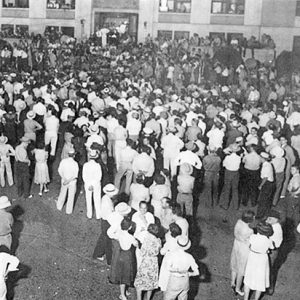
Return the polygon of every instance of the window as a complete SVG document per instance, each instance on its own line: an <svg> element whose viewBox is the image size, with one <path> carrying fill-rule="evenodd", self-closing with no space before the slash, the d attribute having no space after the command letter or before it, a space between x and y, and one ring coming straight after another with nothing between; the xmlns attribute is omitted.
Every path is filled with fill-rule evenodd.
<svg viewBox="0 0 300 300"><path fill-rule="evenodd" d="M19 38L24 37L28 37L29 35L29 26L27 25L16 25L15 35Z"/></svg>
<svg viewBox="0 0 300 300"><path fill-rule="evenodd" d="M61 33L64 35L66 35L70 37L74 37L74 27L63 27L62 25L61 29Z"/></svg>
<svg viewBox="0 0 300 300"><path fill-rule="evenodd" d="M174 34L174 39L176 40L187 39L188 41L189 37L189 32L187 31L175 31Z"/></svg>
<svg viewBox="0 0 300 300"><path fill-rule="evenodd" d="M50 9L75 9L75 0L47 0L47 8Z"/></svg>
<svg viewBox="0 0 300 300"><path fill-rule="evenodd" d="M297 0L296 5L296 16L300 16L300 1L298 0Z"/></svg>
<svg viewBox="0 0 300 300"><path fill-rule="evenodd" d="M14 25L10 24L2 24L1 27L1 31L2 37L13 37L14 35Z"/></svg>
<svg viewBox="0 0 300 300"><path fill-rule="evenodd" d="M28 8L29 6L29 0L3 0L3 7L6 8Z"/></svg>
<svg viewBox="0 0 300 300"><path fill-rule="evenodd" d="M162 12L166 12L185 13L190 13L191 11L191 0L160 0L160 4L159 11Z"/></svg>
<svg viewBox="0 0 300 300"><path fill-rule="evenodd" d="M172 38L173 32L171 31L162 30L158 30L158 39L163 39L172 40Z"/></svg>
<svg viewBox="0 0 300 300"><path fill-rule="evenodd" d="M212 0L212 2L211 13L216 14L244 14L245 0Z"/></svg>

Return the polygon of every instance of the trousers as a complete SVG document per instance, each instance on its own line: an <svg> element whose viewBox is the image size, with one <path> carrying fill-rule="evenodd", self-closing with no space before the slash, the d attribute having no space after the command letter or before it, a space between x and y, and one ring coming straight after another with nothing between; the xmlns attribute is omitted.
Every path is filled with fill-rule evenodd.
<svg viewBox="0 0 300 300"><path fill-rule="evenodd" d="M62 210L64 204L67 196L66 211L67 212L65 213L70 214L73 212L75 193L76 195L76 190L77 180L74 180L69 183L70 184L64 185L62 181L61 184L61 186L60 193L58 197L57 203L56 205L58 210Z"/></svg>
<svg viewBox="0 0 300 300"><path fill-rule="evenodd" d="M29 168L28 163L16 161L15 166L15 170L17 189L17 193L19 197L24 196L24 198L27 198L30 194L30 179Z"/></svg>
<svg viewBox="0 0 300 300"><path fill-rule="evenodd" d="M45 144L46 146L50 144L51 148L50 154L51 156L55 156L56 150L56 143L57 145L58 136L57 132L51 131L45 131Z"/></svg>
<svg viewBox="0 0 300 300"><path fill-rule="evenodd" d="M258 219L263 217L267 214L268 210L270 210L272 206L272 201L275 188L275 184L276 183L267 181L262 187L259 194L258 199L258 201L257 216L256 216Z"/></svg>
<svg viewBox="0 0 300 300"><path fill-rule="evenodd" d="M96 219L101 219L100 208L101 210L101 185L100 183L98 184L93 185L93 191L90 191L89 188L90 185L85 184L86 208L87 206L87 216L90 220L92 218L93 214L93 202L94 204L95 211L96 217Z"/></svg>
<svg viewBox="0 0 300 300"><path fill-rule="evenodd" d="M234 208L237 209L239 208L238 188L239 182L239 171L230 171L226 169L225 170L224 179L224 183L222 191L220 198L220 205L224 206L227 210L228 207L229 209L230 203L232 203ZM230 192L232 196L230 201Z"/></svg>
<svg viewBox="0 0 300 300"><path fill-rule="evenodd" d="M169 278L169 279L166 292L164 294L164 300L176 300L174 299L183 300L187 300L188 298L189 284L189 277L187 276L181 277L177 277L171 274Z"/></svg>
<svg viewBox="0 0 300 300"><path fill-rule="evenodd" d="M131 163L121 163L119 168L116 174L114 183L116 187L120 190L122 178L125 176L125 188L124 192L127 194L129 194L130 188L133 178L133 172L131 168Z"/></svg>
<svg viewBox="0 0 300 300"><path fill-rule="evenodd" d="M13 177L11 165L10 161L2 161L1 159L0 166L0 181L1 187L4 187L5 185L5 172L6 174L6 175L9 186L12 186L14 182L13 181Z"/></svg>
<svg viewBox="0 0 300 300"><path fill-rule="evenodd" d="M206 207L212 207L217 204L218 195L219 177L219 173L217 172L212 172L206 171L204 175L203 184L203 189L201 197L201 199L204 199Z"/></svg>

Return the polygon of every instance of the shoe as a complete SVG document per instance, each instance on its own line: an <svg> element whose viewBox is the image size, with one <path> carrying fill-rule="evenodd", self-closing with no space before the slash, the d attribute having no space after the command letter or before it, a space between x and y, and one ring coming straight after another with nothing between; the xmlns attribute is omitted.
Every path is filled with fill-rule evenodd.
<svg viewBox="0 0 300 300"><path fill-rule="evenodd" d="M49 192L49 189L44 189L45 194L46 193Z"/></svg>
<svg viewBox="0 0 300 300"><path fill-rule="evenodd" d="M30 199L33 198L33 195L31 194L26 198Z"/></svg>
<svg viewBox="0 0 300 300"><path fill-rule="evenodd" d="M127 300L127 297L125 296L120 295L119 298L121 300Z"/></svg>
<svg viewBox="0 0 300 300"><path fill-rule="evenodd" d="M104 259L104 256L99 257L95 258L100 261L104 261L105 257Z"/></svg>
<svg viewBox="0 0 300 300"><path fill-rule="evenodd" d="M231 285L231 289L236 296L236 289L235 291L236 286L235 285Z"/></svg>
<svg viewBox="0 0 300 300"><path fill-rule="evenodd" d="M272 296L274 293L274 288L268 288L266 292L267 295Z"/></svg>
<svg viewBox="0 0 300 300"><path fill-rule="evenodd" d="M224 206L220 205L219 207L224 210L228 210L228 206L226 209Z"/></svg>
<svg viewBox="0 0 300 300"><path fill-rule="evenodd" d="M42 193L39 193L39 196L42 197Z"/></svg>
<svg viewBox="0 0 300 300"><path fill-rule="evenodd" d="M236 291L238 290L234 291L237 292L235 293L241 296L244 296L244 292L240 291Z"/></svg>

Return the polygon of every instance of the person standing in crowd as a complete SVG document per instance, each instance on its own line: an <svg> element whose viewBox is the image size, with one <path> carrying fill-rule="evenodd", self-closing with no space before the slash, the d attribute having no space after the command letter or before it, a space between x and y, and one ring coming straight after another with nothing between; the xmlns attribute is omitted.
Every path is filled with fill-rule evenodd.
<svg viewBox="0 0 300 300"><path fill-rule="evenodd" d="M216 148L212 147L208 147L208 153L203 159L204 176L203 183L203 188L202 192L200 196L200 203L203 201L206 207L212 207L216 206L218 201L219 183L219 174L221 166L221 159L216 153Z"/></svg>
<svg viewBox="0 0 300 300"><path fill-rule="evenodd" d="M225 169L224 179L224 183L220 197L220 207L226 210L230 207L230 203L232 203L232 206L237 210L239 207L238 184L239 186L239 170L241 162L241 157L236 153L240 150L238 146L234 145L233 147L230 147L230 153L225 157L223 161L223 165ZM232 194L232 198L230 202L230 192Z"/></svg>
<svg viewBox="0 0 300 300"><path fill-rule="evenodd" d="M262 162L261 156L257 153L257 145L253 144L247 145L247 151L248 151L245 155L242 160L244 164L242 183L242 204L246 207L250 201L252 207L256 206L257 202L258 191L259 181L259 173Z"/></svg>
<svg viewBox="0 0 300 300"><path fill-rule="evenodd" d="M120 285L120 300L127 300L127 294L128 296L127 287L133 286L136 274L136 261L134 248L138 246L138 241L128 232L132 229L133 223L131 220L126 217L121 221L120 228L113 233L113 237L116 241L113 248L112 261L109 279L111 283ZM112 226L108 230L108 235L111 235L110 231L112 230Z"/></svg>
<svg viewBox="0 0 300 300"><path fill-rule="evenodd" d="M159 229L158 225L154 224L150 224L144 237L142 245L140 250L141 260L140 264L138 267L136 277L134 283L137 293L137 300L143 300L142 293L144 291L146 291L147 298L145 299L150 300L153 290L158 289L158 280L159 272L158 261L158 257L161 247L161 242L158 237Z"/></svg>
<svg viewBox="0 0 300 300"><path fill-rule="evenodd" d="M273 242L268 238L274 234L273 230L271 225L267 223L262 222L257 224L257 234L251 235L249 241L250 247L250 251L247 262L245 271L244 282L244 300L249 300L250 289L255 291L255 300L259 300L262 292L265 292L270 285L270 269L268 257L268 251L273 248Z"/></svg>
<svg viewBox="0 0 300 300"><path fill-rule="evenodd" d="M57 202L56 201L56 206L58 210L62 210L67 196L66 213L70 215L73 211L75 194L76 194L76 188L79 169L78 163L74 160L75 154L75 149L70 149L68 153L68 158L62 159L60 163L58 168L58 172L61 178L61 187Z"/></svg>
<svg viewBox="0 0 300 300"><path fill-rule="evenodd" d="M11 186L14 184L12 171L11 162L11 158L10 157L15 155L15 151L11 145L7 144L8 140L9 139L5 136L0 136L0 183L2 188L5 187L5 172L8 183L8 185Z"/></svg>
<svg viewBox="0 0 300 300"><path fill-rule="evenodd" d="M115 196L120 192L113 184L108 184L104 186L103 191L104 194L101 200L101 208L100 206L101 214L101 234L97 242L94 252L93 257L103 262L105 255L108 266L111 264L112 254L112 245L111 240L106 233L110 226L108 219L112 212L114 212L114 200Z"/></svg>
<svg viewBox="0 0 300 300"><path fill-rule="evenodd" d="M263 218L268 211L272 206L273 195L274 193L275 188L274 177L274 172L272 164L270 162L270 156L267 152L262 152L260 155L263 161L260 175L261 181L261 182L258 188L260 190L257 202L258 203L257 214L257 218L259 219Z"/></svg>
<svg viewBox="0 0 300 300"><path fill-rule="evenodd" d="M45 132L45 146L51 145L50 146L50 157L54 157L56 152L56 148L58 137L59 124L59 120L56 116L56 111L54 107L55 106L49 105L47 108L47 113L44 118Z"/></svg>
<svg viewBox="0 0 300 300"><path fill-rule="evenodd" d="M83 165L82 176L83 181L84 181L86 201L87 213L87 217L91 220L93 213L93 207L92 203L94 202L95 211L96 215L96 219L101 219L101 184L102 172L100 164L97 163L96 160L98 157L98 152L95 150L91 150L89 154L90 160Z"/></svg>
<svg viewBox="0 0 300 300"><path fill-rule="evenodd" d="M1 196L0 199L0 246L3 245L7 247L9 249L11 249L12 239L12 228L14 221L12 214L6 210L11 206L11 203L8 198L7 196Z"/></svg>
<svg viewBox="0 0 300 300"><path fill-rule="evenodd" d="M267 223L271 225L273 230L273 234L274 235L270 236L270 239L273 243L273 249L269 251L270 265L270 286L267 291L268 296L269 295L273 295L275 288L276 281L276 277L278 270L278 264L277 260L279 249L283 241L283 231L280 222L280 214L277 210L272 210L268 213L267 217L266 222Z"/></svg>
<svg viewBox="0 0 300 300"><path fill-rule="evenodd" d="M132 183L130 187L130 206L137 211L138 211L139 207L139 203L144 200L147 204L150 200L149 188L145 187L145 177L142 173L138 173L136 177L136 183Z"/></svg>
<svg viewBox="0 0 300 300"><path fill-rule="evenodd" d="M177 238L178 248L170 253L167 264L166 268L170 271L170 275L165 293L164 294L164 300L174 300L178 297L179 299L186 300L188 299L189 283L189 277L199 275L199 271L198 266L195 261L192 255L186 252L190 247L191 243L187 236L181 236ZM180 260L177 258L180 257Z"/></svg>
<svg viewBox="0 0 300 300"><path fill-rule="evenodd" d="M20 139L21 143L16 147L15 152L15 159L16 161L15 166L15 170L17 189L18 197L31 198L34 196L30 193L30 178L29 169L30 161L27 154L27 148L30 142L30 139L24 136Z"/></svg>
<svg viewBox="0 0 300 300"><path fill-rule="evenodd" d="M242 287L243 279L245 272L246 265L250 249L249 248L249 238L254 232L250 226L253 221L255 216L253 211L246 211L242 214L242 218L238 220L235 226L234 231L234 236L235 238L231 255L231 259L230 263L231 269L231 287L235 293L241 296L245 296L241 289Z"/></svg>
<svg viewBox="0 0 300 300"><path fill-rule="evenodd" d="M42 196L44 190L45 193L49 192L47 185L48 184L50 180L49 176L48 165L47 164L48 154L45 149L45 145L43 141L38 141L36 149L33 150L35 158L36 163L35 164L34 183L38 184L39 186L39 196Z"/></svg>

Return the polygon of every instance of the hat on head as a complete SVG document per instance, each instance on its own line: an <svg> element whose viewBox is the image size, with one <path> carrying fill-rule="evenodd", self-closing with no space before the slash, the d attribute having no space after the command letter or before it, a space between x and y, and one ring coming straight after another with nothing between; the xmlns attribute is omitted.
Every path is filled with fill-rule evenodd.
<svg viewBox="0 0 300 300"><path fill-rule="evenodd" d="M67 100L65 101L64 102L64 106L66 106L67 107L71 102L74 106L76 104L74 100Z"/></svg>
<svg viewBox="0 0 300 300"><path fill-rule="evenodd" d="M235 141L238 142L242 142L243 141L243 137L237 137Z"/></svg>
<svg viewBox="0 0 300 300"><path fill-rule="evenodd" d="M153 131L151 128L147 127L146 126L143 130L144 134L146 135L150 135L154 132Z"/></svg>
<svg viewBox="0 0 300 300"><path fill-rule="evenodd" d="M275 119L276 117L276 115L274 111L272 111L269 113L269 117L272 119Z"/></svg>
<svg viewBox="0 0 300 300"><path fill-rule="evenodd" d="M91 158L97 158L98 156L98 151L97 151L93 149L91 151L90 149L89 156Z"/></svg>
<svg viewBox="0 0 300 300"><path fill-rule="evenodd" d="M261 157L265 159L269 159L270 157L270 155L269 154L265 152L261 152L260 155Z"/></svg>
<svg viewBox="0 0 300 300"><path fill-rule="evenodd" d="M151 113L151 111L150 107L145 107L144 110L145 113Z"/></svg>
<svg viewBox="0 0 300 300"><path fill-rule="evenodd" d="M187 236L179 236L177 239L177 243L183 250L187 250L191 247L191 243Z"/></svg>
<svg viewBox="0 0 300 300"><path fill-rule="evenodd" d="M68 155L71 156L76 154L74 153L76 153L74 148L70 148L68 151Z"/></svg>
<svg viewBox="0 0 300 300"><path fill-rule="evenodd" d="M99 132L99 127L95 124L94 124L90 126L89 129L90 134L98 134Z"/></svg>
<svg viewBox="0 0 300 300"><path fill-rule="evenodd" d="M126 215L130 213L131 211L131 209L129 205L124 202L120 202L122 203L117 204L115 208L115 211L121 215Z"/></svg>
<svg viewBox="0 0 300 300"><path fill-rule="evenodd" d="M193 171L193 167L188 163L182 163L184 164L180 165L180 173L182 174L186 174L191 175Z"/></svg>
<svg viewBox="0 0 300 300"><path fill-rule="evenodd" d="M114 196L118 194L119 191L113 184L109 183L111 184L107 184L105 187L104 185L103 192L106 194L110 196Z"/></svg>
<svg viewBox="0 0 300 300"><path fill-rule="evenodd" d="M279 220L280 218L280 213L277 211L272 209L272 210L269 211L267 215L267 217L270 217L275 218Z"/></svg>
<svg viewBox="0 0 300 300"><path fill-rule="evenodd" d="M171 97L171 101L175 101L178 100L179 97L175 94L174 93Z"/></svg>
<svg viewBox="0 0 300 300"><path fill-rule="evenodd" d="M300 233L300 222L297 227L297 232Z"/></svg>
<svg viewBox="0 0 300 300"><path fill-rule="evenodd" d="M191 141L185 144L186 151L187 150L192 151L196 149L196 144L193 142Z"/></svg>
<svg viewBox="0 0 300 300"><path fill-rule="evenodd" d="M257 228L257 232L262 235L264 235L268 237L272 236L274 232L272 226L270 224L263 222L259 223L258 224L256 228Z"/></svg>
<svg viewBox="0 0 300 300"><path fill-rule="evenodd" d="M0 199L0 209L4 209L11 206L11 202L9 200L7 196L1 196Z"/></svg>
<svg viewBox="0 0 300 300"><path fill-rule="evenodd" d="M277 146L275 147L270 150L270 154L275 157L278 158L279 158L283 157L285 152L284 149L283 149L279 146Z"/></svg>
<svg viewBox="0 0 300 300"><path fill-rule="evenodd" d="M24 136L19 140L22 142L30 142L31 141L30 138L29 138L25 136Z"/></svg>
<svg viewBox="0 0 300 300"><path fill-rule="evenodd" d="M8 140L8 138L7 137L2 135L1 137L0 135L0 144L6 144Z"/></svg>
<svg viewBox="0 0 300 300"><path fill-rule="evenodd" d="M240 146L235 143L233 145L232 143L229 147L231 152L238 152L240 150Z"/></svg>
<svg viewBox="0 0 300 300"><path fill-rule="evenodd" d="M36 113L35 112L31 110L32 111L28 111L26 115L27 118L30 119L34 119L36 115Z"/></svg>

